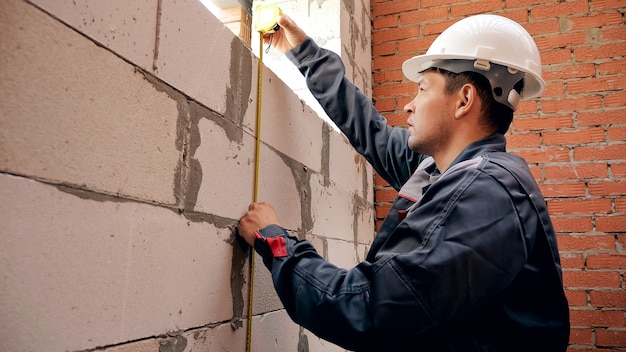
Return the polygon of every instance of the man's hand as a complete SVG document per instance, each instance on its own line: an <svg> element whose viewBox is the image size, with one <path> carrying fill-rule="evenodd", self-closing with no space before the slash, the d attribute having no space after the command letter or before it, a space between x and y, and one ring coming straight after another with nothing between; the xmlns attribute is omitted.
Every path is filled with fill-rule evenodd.
<svg viewBox="0 0 626 352"><path fill-rule="evenodd" d="M257 230L272 224L280 226L280 222L272 206L269 202L262 202L250 204L248 211L240 220L238 227L238 231L240 235L249 245L253 246L256 237L254 232Z"/></svg>
<svg viewBox="0 0 626 352"><path fill-rule="evenodd" d="M273 48L283 53L285 53L301 44L307 37L306 33L302 29L298 27L292 19L285 15L281 15L278 19L279 30L271 34L265 35L263 39L265 45L270 43L270 37L273 36L271 39L271 44Z"/></svg>

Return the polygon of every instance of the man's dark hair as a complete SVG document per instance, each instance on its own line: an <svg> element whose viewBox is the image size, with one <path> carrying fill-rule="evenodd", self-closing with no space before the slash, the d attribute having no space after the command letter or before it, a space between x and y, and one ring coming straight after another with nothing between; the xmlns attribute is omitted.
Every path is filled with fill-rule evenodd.
<svg viewBox="0 0 626 352"><path fill-rule="evenodd" d="M505 134L508 130L513 118L513 109L498 102L493 98L491 86L489 80L483 75L473 72L468 72L454 73L443 69L435 68L435 70L442 74L445 79L445 93L449 95L461 88L464 84L468 83L474 85L478 92L486 118L483 123L488 126L496 129L499 134ZM521 91L522 80L515 87L516 90Z"/></svg>

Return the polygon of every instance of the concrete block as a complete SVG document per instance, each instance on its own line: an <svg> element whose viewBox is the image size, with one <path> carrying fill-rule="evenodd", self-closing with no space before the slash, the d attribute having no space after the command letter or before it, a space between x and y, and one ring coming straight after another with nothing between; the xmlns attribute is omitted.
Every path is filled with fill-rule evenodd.
<svg viewBox="0 0 626 352"><path fill-rule="evenodd" d="M156 72L159 77L205 106L241 126L244 120L253 122L256 115L256 102L257 68L258 62L248 47L197 0L184 0L182 1L163 1L162 6L161 26L159 36L158 57L155 62Z"/></svg>
<svg viewBox="0 0 626 352"><path fill-rule="evenodd" d="M260 153L259 186L258 200L271 202L280 220L283 227L296 231L299 229L306 229L310 227L310 208L307 201L308 194L310 194L309 183L309 179L314 174L298 162L279 154L262 143Z"/></svg>
<svg viewBox="0 0 626 352"><path fill-rule="evenodd" d="M231 288L243 287L244 266L234 264L233 255L244 256L243 252L233 247L233 232L227 225L207 222L191 222L174 211L142 203L137 203L49 185L14 176L0 175L0 224L0 261L5 265L0 281L0 309L3 313L0 329L0 351L78 350L110 345L165 333L229 320L234 316L244 316L243 293Z"/></svg>
<svg viewBox="0 0 626 352"><path fill-rule="evenodd" d="M194 153L192 157L199 162L201 173L201 183L199 187L195 209L196 211L235 219L239 219L245 212L253 199L255 139L230 122L219 117L209 115L205 117L198 115L197 128L197 138L194 131Z"/></svg>
<svg viewBox="0 0 626 352"><path fill-rule="evenodd" d="M298 351L299 326L291 321L285 310L280 310L259 316L255 316L253 322L251 346L252 351L259 352Z"/></svg>
<svg viewBox="0 0 626 352"><path fill-rule="evenodd" d="M233 330L229 324L221 324L216 327L196 329L184 333L180 336L184 339L185 348L180 352L202 352L225 351L245 351L246 347L246 327ZM161 340L161 346L164 346L163 340ZM164 347L161 351L168 351Z"/></svg>
<svg viewBox="0 0 626 352"><path fill-rule="evenodd" d="M255 253L254 289L253 296L253 315L257 315L278 310L284 308L275 290L270 272L264 265L261 257ZM249 286L245 287L248 289Z"/></svg>
<svg viewBox="0 0 626 352"><path fill-rule="evenodd" d="M363 157L355 151L343 134L331 132L330 135L329 171L330 179L340 187L361 197L366 198L372 191L372 187L373 179L367 177L370 172L371 167Z"/></svg>
<svg viewBox="0 0 626 352"><path fill-rule="evenodd" d="M367 203L361 198L352 193L341 188L331 181L326 187L318 174L314 176L311 181L312 194L311 207L312 220L314 224L313 233L320 236L348 241L356 241L360 243L371 243L374 236L373 217L373 204Z"/></svg>
<svg viewBox="0 0 626 352"><path fill-rule="evenodd" d="M264 69L264 79L262 109L262 121L261 132L262 140L279 151L316 171L320 171L321 166L323 142L322 135L322 129L323 121L307 106L302 104L299 98L270 70Z"/></svg>
<svg viewBox="0 0 626 352"><path fill-rule="evenodd" d="M306 339L308 343L308 352L346 352L348 351L332 343L325 340L321 339L308 330L304 330L303 334L306 335Z"/></svg>
<svg viewBox="0 0 626 352"><path fill-rule="evenodd" d="M32 2L54 16L85 35L124 58L151 73L155 54L155 41L157 28L157 8L158 2L153 0L140 0L131 2L124 0L92 1L81 0L33 0Z"/></svg>
<svg viewBox="0 0 626 352"><path fill-rule="evenodd" d="M339 238L347 241L354 240L353 224L354 214L354 209L353 194L345 190L340 188L335 183L330 183L326 186L323 185L320 175L316 175L311 181L312 196L311 203L311 214L314 226L313 233L317 235L329 238Z"/></svg>
<svg viewBox="0 0 626 352"><path fill-rule="evenodd" d="M14 0L7 0L0 3L0 56L3 62L0 66L0 126L0 170L59 183L72 184L110 194L115 194L162 203L175 204L174 190L175 174L182 153L176 147L178 113L177 103L148 83L142 74L126 62L25 2Z"/></svg>
<svg viewBox="0 0 626 352"><path fill-rule="evenodd" d="M328 261L333 264L341 268L350 269L363 260L359 259L357 246L354 242L350 242L328 238L328 245L327 249L328 253Z"/></svg>
<svg viewBox="0 0 626 352"><path fill-rule="evenodd" d="M154 352L159 350L159 339L149 339L147 340L143 340L115 346L109 348L105 348L100 351L105 352Z"/></svg>

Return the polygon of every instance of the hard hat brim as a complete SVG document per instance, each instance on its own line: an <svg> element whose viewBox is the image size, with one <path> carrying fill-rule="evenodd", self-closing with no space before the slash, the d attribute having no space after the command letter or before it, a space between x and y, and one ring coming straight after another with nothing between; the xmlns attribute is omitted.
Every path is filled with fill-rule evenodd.
<svg viewBox="0 0 626 352"><path fill-rule="evenodd" d="M439 60L445 60L456 59L472 61L476 60L476 56L470 56L443 54L438 55L434 54L426 54L422 55L419 55L405 61L402 65L402 70L405 77L410 80L416 82L422 72L431 67L436 67L435 62ZM537 76L523 67L516 67L512 65L495 61L491 61L491 62L513 68L514 69L519 70L525 73L524 80L524 88L520 97L524 100L535 98L539 96L545 89L545 83L542 78Z"/></svg>

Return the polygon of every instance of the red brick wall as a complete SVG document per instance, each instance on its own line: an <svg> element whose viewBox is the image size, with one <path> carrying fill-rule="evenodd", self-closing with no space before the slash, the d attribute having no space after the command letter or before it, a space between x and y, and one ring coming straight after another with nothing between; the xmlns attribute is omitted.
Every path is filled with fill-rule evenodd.
<svg viewBox="0 0 626 352"><path fill-rule="evenodd" d="M534 37L541 52L547 89L540 99L521 103L511 129L507 135L509 151L525 157L546 198L558 236L564 271L564 282L570 305L572 327L569 351L612 351L626 348L626 97L626 31L624 16L626 0L568 0L564 1L524 0L447 1L433 0L372 0L373 32L372 41L374 84L373 94L376 107L385 115L391 125L405 126L407 115L401 110L416 91L416 85L402 77L401 63L412 56L424 53L436 36L452 23L468 15L480 13L493 13L506 16L522 24ZM396 193L381 178L376 178L377 225L382 221Z"/></svg>

